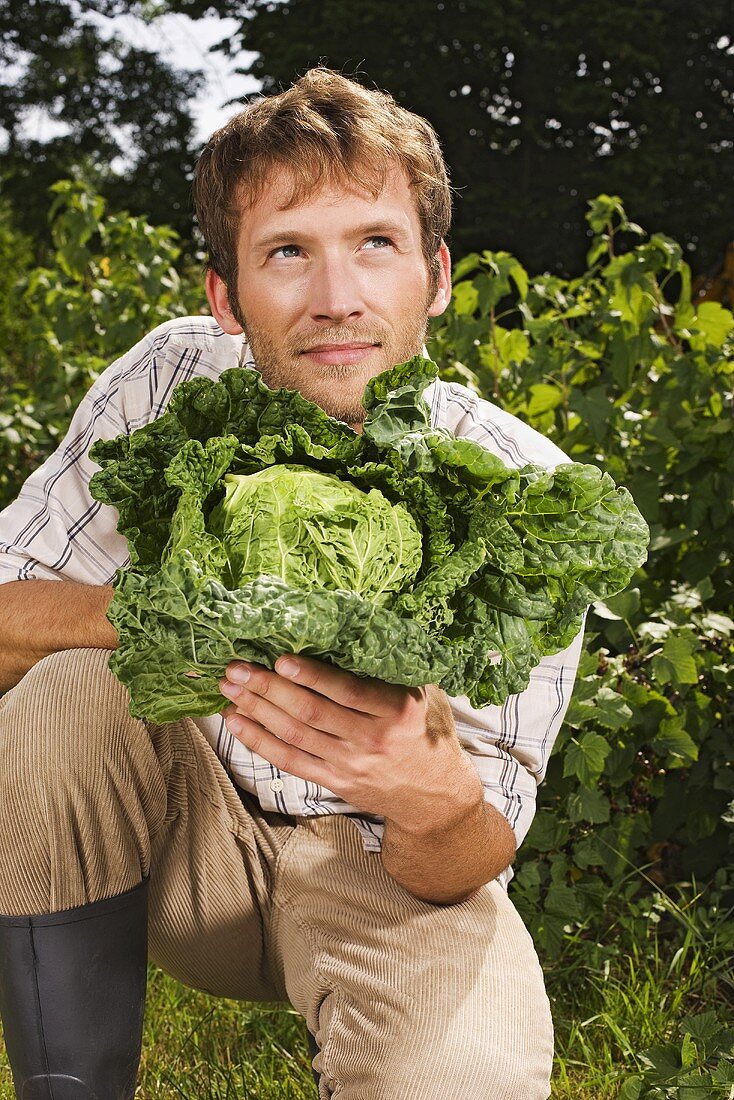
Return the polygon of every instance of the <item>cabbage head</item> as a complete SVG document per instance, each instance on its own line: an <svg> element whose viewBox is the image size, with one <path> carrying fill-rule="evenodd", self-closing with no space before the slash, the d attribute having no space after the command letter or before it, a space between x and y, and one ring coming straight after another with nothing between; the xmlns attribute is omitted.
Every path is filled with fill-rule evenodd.
<svg viewBox="0 0 734 1100"><path fill-rule="evenodd" d="M551 470L533 464L513 470L479 444L432 425L423 391L439 370L430 360L417 356L369 381L362 399L367 415L360 435L293 390L268 388L255 368L232 368L213 380L199 377L178 385L163 416L131 433L95 443L89 455L101 468L90 481L92 497L118 510L118 529L129 542L130 566L117 572L108 617L120 636L109 666L130 691L132 716L158 722L216 713L225 705L217 684L230 660L241 659L271 667L283 652L303 653L359 674L402 685L438 684L451 696L467 695L473 707L500 702L525 688L540 658L565 648L579 631L587 605L623 590L645 558L649 532L628 491L595 466L566 462Z"/></svg>
<svg viewBox="0 0 734 1100"><path fill-rule="evenodd" d="M305 589L317 588L351 590L384 606L392 593L398 593L414 580L422 562L421 533L404 504L390 502L377 488L366 492L351 483L305 466L284 463L248 475L228 474L222 479L224 498L211 512L208 528L220 537L228 559L222 578L229 588L238 588L262 574L279 576L290 586Z"/></svg>

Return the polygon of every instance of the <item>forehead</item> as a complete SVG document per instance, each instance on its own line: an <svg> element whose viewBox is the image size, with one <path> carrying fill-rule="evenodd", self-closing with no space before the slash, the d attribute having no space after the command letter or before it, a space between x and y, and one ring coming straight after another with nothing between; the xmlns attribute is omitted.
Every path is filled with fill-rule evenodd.
<svg viewBox="0 0 734 1100"><path fill-rule="evenodd" d="M295 203L290 202L294 194L295 176L286 170L275 169L266 177L264 185L255 202L243 209L240 226L240 237L250 238L281 224L304 224L320 214L326 219L348 220L353 218L388 216L401 221L407 230L419 236L420 225L416 206L405 171L396 165L386 173L382 189L377 196L348 179L338 179L322 182Z"/></svg>

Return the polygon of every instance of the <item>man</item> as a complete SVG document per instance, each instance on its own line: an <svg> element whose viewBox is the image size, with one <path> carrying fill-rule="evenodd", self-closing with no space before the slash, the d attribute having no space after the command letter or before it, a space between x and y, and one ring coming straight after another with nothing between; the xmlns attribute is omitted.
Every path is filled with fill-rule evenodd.
<svg viewBox="0 0 734 1100"><path fill-rule="evenodd" d="M0 821L0 1007L16 1090L25 1097L125 1099L133 1096L139 1054L147 955L181 981L223 997L290 1001L304 1017L319 1050L313 1062L321 1096L350 1100L541 1100L549 1095L553 1031L540 966L527 932L506 893L513 856L533 817L535 794L569 699L581 641L539 665L527 690L500 707L473 710L465 697L450 700L434 686L406 688L361 678L302 655L282 655L273 670L237 661L222 671L223 715L159 725L130 718L126 692L106 667L118 636L105 617L116 569L129 561L113 510L92 501L87 486L95 465L86 457L93 440L131 431L161 415L176 384L199 373L213 377L237 362L255 364L270 387L293 387L359 432L365 412L360 401L367 379L423 350L429 317L443 313L450 299L450 189L436 135L426 121L329 70L315 69L286 91L247 109L211 138L198 164L194 200L211 259L205 286L213 317L177 319L161 326L102 374L78 408L65 440L0 517L0 637ZM511 465L565 461L555 445L463 387L436 381L426 392L433 422L480 441Z"/></svg>

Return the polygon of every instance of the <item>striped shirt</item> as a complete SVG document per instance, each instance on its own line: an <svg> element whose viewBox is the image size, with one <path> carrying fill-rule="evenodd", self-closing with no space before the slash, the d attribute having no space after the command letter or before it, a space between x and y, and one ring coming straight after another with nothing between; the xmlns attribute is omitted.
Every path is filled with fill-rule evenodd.
<svg viewBox="0 0 734 1100"><path fill-rule="evenodd" d="M199 375L213 379L232 366L255 366L243 336L226 335L211 317L176 318L156 328L99 376L81 402L59 447L25 482L16 500L0 513L0 583L16 580L60 579L94 585L111 585L117 569L130 565L126 539L116 531L118 512L92 499L87 484L98 467L87 455L94 441L130 433L162 415L176 385ZM532 673L529 686L500 705L473 709L466 696L449 698L459 740L480 775L486 801L498 809L512 826L519 847L534 817L537 787L544 777L550 753L568 705L580 654L583 630L567 650L543 659ZM384 821L361 812L322 786L281 771L237 741L226 728L221 714L193 719L216 752L235 784L255 795L265 810L301 816L342 813L349 815L361 833L366 850L380 851ZM436 380L423 392L431 412L431 424L477 442L514 468L532 462L549 468L569 460L555 445L526 424L459 384ZM505 888L513 874L510 867L499 877Z"/></svg>

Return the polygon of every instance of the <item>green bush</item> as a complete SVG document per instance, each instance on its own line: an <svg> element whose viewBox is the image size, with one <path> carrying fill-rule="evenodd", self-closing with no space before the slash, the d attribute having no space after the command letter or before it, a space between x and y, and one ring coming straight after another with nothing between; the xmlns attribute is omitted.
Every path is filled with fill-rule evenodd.
<svg viewBox="0 0 734 1100"><path fill-rule="evenodd" d="M176 267L181 255L176 233L166 227L152 227L145 219L124 213L105 216L105 201L79 180L62 180L52 187L55 197L50 212L54 248L45 266L31 267L30 247L21 235L13 231L9 221L0 217L0 255L15 253L17 278L11 283L0 277L0 347L5 348L0 370L0 509L12 500L26 477L54 450L80 400L101 371L151 329L169 318L208 311L200 273Z"/></svg>

